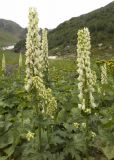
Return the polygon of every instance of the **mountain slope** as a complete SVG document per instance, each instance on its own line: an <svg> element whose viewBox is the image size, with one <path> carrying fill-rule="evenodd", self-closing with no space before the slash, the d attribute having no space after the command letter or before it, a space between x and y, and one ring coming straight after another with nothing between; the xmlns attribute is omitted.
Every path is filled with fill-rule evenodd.
<svg viewBox="0 0 114 160"><path fill-rule="evenodd" d="M102 48L107 49L105 48L111 49L114 44L114 0L113 2L104 7L101 8L87 14L72 18L70 20L66 21L61 24L56 28L50 31L48 35L49 45L49 49L51 54L58 54L58 55L71 53L76 51L75 50L77 37L77 34L78 30L84 27L88 27L90 31L91 35L92 44L94 48L98 47L99 44L102 44Z"/></svg>
<svg viewBox="0 0 114 160"><path fill-rule="evenodd" d="M16 23L12 21L3 19L0 19L0 46L5 46L15 43L20 40L21 35L24 29Z"/></svg>

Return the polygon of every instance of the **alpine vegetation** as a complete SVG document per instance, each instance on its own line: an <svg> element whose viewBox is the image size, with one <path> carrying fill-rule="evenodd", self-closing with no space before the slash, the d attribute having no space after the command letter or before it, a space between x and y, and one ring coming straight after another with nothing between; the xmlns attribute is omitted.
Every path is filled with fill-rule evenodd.
<svg viewBox="0 0 114 160"><path fill-rule="evenodd" d="M6 64L5 55L3 53L2 60L2 71L5 75L6 71Z"/></svg>
<svg viewBox="0 0 114 160"><path fill-rule="evenodd" d="M47 30L45 29L43 29L42 34L42 43L43 57L43 71L45 79L48 80L48 65L49 67L48 60L48 45L47 34Z"/></svg>
<svg viewBox="0 0 114 160"><path fill-rule="evenodd" d="M101 84L107 84L108 83L107 74L107 67L106 63L105 63L101 65Z"/></svg>
<svg viewBox="0 0 114 160"><path fill-rule="evenodd" d="M19 68L22 68L22 62L23 64L22 58L22 54L20 52L19 59Z"/></svg>
<svg viewBox="0 0 114 160"><path fill-rule="evenodd" d="M26 81L25 85L25 89L28 91L29 91L33 82L32 81L32 77L37 76L42 77L42 67L40 62L41 60L40 47L38 31L38 17L37 12L35 8L30 8L29 11L29 18L28 31L26 41L26 63L25 61L26 67L26 77L25 81Z"/></svg>
<svg viewBox="0 0 114 160"><path fill-rule="evenodd" d="M53 119L54 118L54 114L56 110L57 106L57 103L55 99L52 95L52 92L50 88L47 89L43 83L43 81L40 77L36 76L34 77L32 77L33 84L33 88L37 89L36 90L36 94L39 98L41 104L42 101L42 108L40 106L41 111L42 109L42 114L45 116L48 116Z"/></svg>
<svg viewBox="0 0 114 160"><path fill-rule="evenodd" d="M26 72L25 89L28 91L35 89L37 93L38 96L39 94L40 99L43 99L42 111L46 111L46 113L52 117L53 110L54 112L56 108L56 101L54 97L52 96L51 89L46 89L46 88L43 81L42 68L44 67L42 61L43 58L42 57L41 53L43 53L40 46L40 41L38 35L38 18L36 10L34 8L30 8L29 11L29 24L27 37L26 44L27 44L26 47L27 51L26 52ZM45 52L47 55L47 50ZM46 108L43 107L45 106ZM44 69L45 71L45 68Z"/></svg>
<svg viewBox="0 0 114 160"><path fill-rule="evenodd" d="M85 112L91 113L91 108L95 108L96 106L93 95L94 89L93 74L90 65L90 56L91 52L90 51L91 47L90 40L90 34L88 28L85 28L78 31L78 35L77 52L77 71L79 75L78 78L78 87L79 93L78 98L79 96L79 102L78 107Z"/></svg>
<svg viewBox="0 0 114 160"><path fill-rule="evenodd" d="M97 82L97 77L96 72L92 70L92 79L93 77L92 82L93 86L95 86Z"/></svg>
<svg viewBox="0 0 114 160"><path fill-rule="evenodd" d="M74 61L74 56L66 55L62 57L48 61L48 48L47 29L42 30L38 28L39 21L37 12L35 8L29 8L29 16L28 31L26 39L26 51L25 55L20 53L20 55L5 51L1 59L0 84L0 160L93 160L110 160L114 159L114 79L114 60L97 60L95 55L92 56L92 66L90 60L91 51L90 34L88 28L83 28L78 31L77 48L77 67ZM59 56L59 51L56 47L54 52ZM5 60L5 56L7 56L7 66ZM25 61L25 65L21 64ZM65 38L70 38L69 35ZM51 49L49 53L52 54Z"/></svg>
<svg viewBox="0 0 114 160"><path fill-rule="evenodd" d="M34 116L38 115L37 116L40 121L43 121L44 118L49 117L52 119L54 118L54 114L56 110L57 106L56 100L55 99L52 95L52 92L50 88L46 88L44 83L42 70L43 68L43 55L41 44L38 32L38 17L36 9L32 8L30 8L29 11L29 21L28 32L26 42L26 50L27 48L26 55L26 72L25 87L26 91L30 93L32 98L31 100L33 103ZM38 137L39 145L38 147L40 151L41 150L42 134L42 126L39 122L38 127L38 131L39 139Z"/></svg>

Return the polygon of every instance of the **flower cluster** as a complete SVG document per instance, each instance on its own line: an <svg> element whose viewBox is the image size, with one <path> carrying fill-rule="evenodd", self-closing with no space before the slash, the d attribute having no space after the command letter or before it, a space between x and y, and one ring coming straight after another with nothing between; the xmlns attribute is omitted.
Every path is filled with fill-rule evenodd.
<svg viewBox="0 0 114 160"><path fill-rule="evenodd" d="M107 74L107 67L105 62L101 67L101 84L107 84L108 83Z"/></svg>
<svg viewBox="0 0 114 160"><path fill-rule="evenodd" d="M94 89L94 84L95 82L93 81L95 76L92 71L90 65L90 56L91 52L90 51L91 47L90 40L90 34L88 28L84 28L84 29L78 31L78 35L77 52L77 71L79 75L78 80L78 84L79 96L78 94L79 99L79 103L78 105L80 109L88 113L91 113L91 108L89 107L95 108L96 106L93 95ZM89 98L89 102L87 102L88 100Z"/></svg>
<svg viewBox="0 0 114 160"><path fill-rule="evenodd" d="M42 43L43 57L43 69L44 73L46 70L48 73L48 64L49 66L48 61L48 45L47 34L47 30L45 29L43 29L42 34Z"/></svg>
<svg viewBox="0 0 114 160"><path fill-rule="evenodd" d="M51 89L45 87L43 79L43 69L44 59L45 59L47 61L48 56L47 37L47 31L44 30L43 33L43 43L41 46L41 38L38 34L38 19L36 10L34 8L30 8L29 13L29 24L27 37L26 42L26 50L27 48L26 55L26 75L25 88L28 92L32 90L35 90L37 94L36 100L37 99L39 99L42 103L40 104L42 108L42 112L51 117L53 117L53 113L54 113L57 106L56 100L55 99L52 95ZM43 51L45 52L45 58L44 58L43 57ZM46 62L47 64L48 64L48 62ZM42 49L43 47L43 50Z"/></svg>
<svg viewBox="0 0 114 160"><path fill-rule="evenodd" d="M27 89L29 85L30 88L31 83L32 85L31 78L31 77L35 76L39 76L42 77L42 66L40 62L42 61L42 59L40 45L38 31L38 17L37 12L35 8L30 8L29 11L29 20L28 31L26 41L26 63L25 61L26 67L26 77L25 82L26 80L25 89L27 84Z"/></svg>
<svg viewBox="0 0 114 160"><path fill-rule="evenodd" d="M30 141L32 139L34 139L34 135L36 134L29 131L26 135L27 140Z"/></svg>
<svg viewBox="0 0 114 160"><path fill-rule="evenodd" d="M96 137L96 133L92 131L90 131L90 134L92 138L95 138Z"/></svg>
<svg viewBox="0 0 114 160"><path fill-rule="evenodd" d="M82 123L81 126L84 130L86 127L86 123Z"/></svg>
<svg viewBox="0 0 114 160"><path fill-rule="evenodd" d="M75 122L73 124L74 128L79 128L79 123Z"/></svg>
<svg viewBox="0 0 114 160"><path fill-rule="evenodd" d="M92 70L92 79L93 77L92 81L92 85L95 86L97 81L97 79L96 72Z"/></svg>
<svg viewBox="0 0 114 160"><path fill-rule="evenodd" d="M45 112L43 113L51 117L52 119L54 114L54 113L57 108L57 104L55 99L52 95L52 92L50 88L46 89L45 84L44 86L43 81L40 77L36 76L37 77L32 77L33 87L34 88L36 88L38 97L42 99L44 104L42 107L44 107L41 109Z"/></svg>

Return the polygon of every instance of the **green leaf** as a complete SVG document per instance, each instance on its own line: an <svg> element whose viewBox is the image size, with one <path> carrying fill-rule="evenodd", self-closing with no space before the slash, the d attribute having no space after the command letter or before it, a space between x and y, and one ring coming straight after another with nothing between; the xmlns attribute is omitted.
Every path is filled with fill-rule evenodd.
<svg viewBox="0 0 114 160"><path fill-rule="evenodd" d="M105 146L107 147L102 147L102 149L105 155L108 159L108 160L112 160L110 159L114 158L114 146Z"/></svg>
<svg viewBox="0 0 114 160"><path fill-rule="evenodd" d="M7 160L8 157L4 156L2 156L1 158L0 156L0 160Z"/></svg>
<svg viewBox="0 0 114 160"><path fill-rule="evenodd" d="M15 147L13 146L6 148L4 151L8 156L9 157L14 153L15 149Z"/></svg>
<svg viewBox="0 0 114 160"><path fill-rule="evenodd" d="M9 145L13 143L13 135L12 131L9 131L4 134L5 135L0 136L0 149L1 149L8 146Z"/></svg>

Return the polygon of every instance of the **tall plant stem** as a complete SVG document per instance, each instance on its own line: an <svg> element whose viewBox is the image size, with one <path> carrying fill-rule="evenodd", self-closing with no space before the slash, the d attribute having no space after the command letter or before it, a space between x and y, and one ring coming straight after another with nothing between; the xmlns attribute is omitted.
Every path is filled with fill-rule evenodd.
<svg viewBox="0 0 114 160"><path fill-rule="evenodd" d="M88 122L89 116L87 116L86 119L86 145L87 151L86 156L87 160L89 160L89 155L88 151L89 145L89 141L87 137L89 136L89 127Z"/></svg>
<svg viewBox="0 0 114 160"><path fill-rule="evenodd" d="M41 135L42 131L41 133L42 129L41 131L42 127L41 129L41 124L39 124L39 151L41 152L42 139Z"/></svg>

